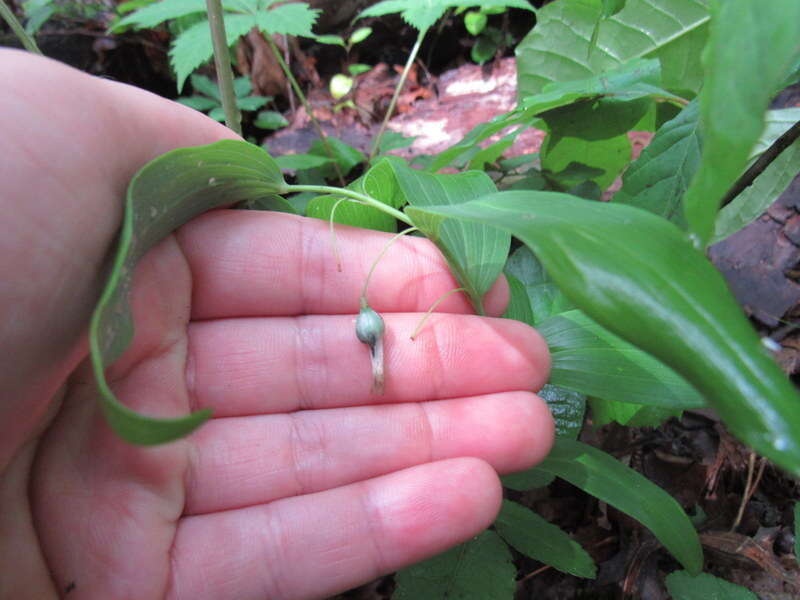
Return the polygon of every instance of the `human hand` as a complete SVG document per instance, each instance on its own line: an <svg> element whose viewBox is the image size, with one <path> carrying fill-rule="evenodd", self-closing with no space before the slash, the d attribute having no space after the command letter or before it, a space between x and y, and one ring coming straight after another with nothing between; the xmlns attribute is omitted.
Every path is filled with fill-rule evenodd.
<svg viewBox="0 0 800 600"><path fill-rule="evenodd" d="M354 323L363 278L388 235L345 227L337 228L344 271L338 273L324 222L278 213L220 210L195 219L153 249L138 267L131 298L137 330L128 352L107 371L116 397L135 410L156 416L177 416L199 408L213 408L215 417L187 439L159 447L134 447L115 437L102 419L86 358L85 328L100 286L98 274L120 218L121 199L130 176L148 160L174 147L207 143L233 134L195 112L134 89L85 76L55 63L15 52L0 52L0 70L12 84L0 91L0 117L3 121L0 199L10 234L0 239L0 314L10 316L0 330L4 359L0 370L0 571L0 597L148 598L281 599L325 597L439 552L478 533L494 520L502 496L497 474L530 467L548 452L554 428L545 404L529 391L543 385L549 368L546 347L536 332L518 322L473 316L464 298L448 297L415 341L408 339L424 309L455 284L437 250L426 239L402 238L390 249L372 277L368 298L386 321L386 392L373 397L368 349L355 338ZM501 279L485 299L489 314L501 315L509 292ZM47 89L59 90L56 104Z"/></svg>

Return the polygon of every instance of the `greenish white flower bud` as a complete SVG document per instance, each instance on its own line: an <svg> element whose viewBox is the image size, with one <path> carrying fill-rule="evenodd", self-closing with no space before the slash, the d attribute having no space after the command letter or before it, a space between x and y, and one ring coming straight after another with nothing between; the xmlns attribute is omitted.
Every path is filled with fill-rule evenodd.
<svg viewBox="0 0 800 600"><path fill-rule="evenodd" d="M358 340L369 346L370 350L373 379L373 384L372 389L375 394L383 394L384 382L383 355L383 337L385 329L384 321L378 313L368 306L363 305L356 320L356 333Z"/></svg>

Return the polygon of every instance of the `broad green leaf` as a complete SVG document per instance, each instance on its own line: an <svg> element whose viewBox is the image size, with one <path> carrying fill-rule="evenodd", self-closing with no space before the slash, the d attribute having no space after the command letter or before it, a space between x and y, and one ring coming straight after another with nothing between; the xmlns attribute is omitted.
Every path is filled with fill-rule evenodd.
<svg viewBox="0 0 800 600"><path fill-rule="evenodd" d="M535 467L521 472L509 474L501 477L501 481L503 486L513 490L522 492L546 487L556 478L552 475L536 469Z"/></svg>
<svg viewBox="0 0 800 600"><path fill-rule="evenodd" d="M509 302L503 317L523 322L532 326L534 325L534 318L533 313L526 289L523 283L511 274L506 273L506 279L509 285Z"/></svg>
<svg viewBox="0 0 800 600"><path fill-rule="evenodd" d="M325 156L320 156L316 154L288 154L275 157L275 161L281 170L301 170L317 168L329 164L332 160Z"/></svg>
<svg viewBox="0 0 800 600"><path fill-rule="evenodd" d="M419 219L413 218L414 224L434 242L443 254L460 286L464 288L478 314L484 314L482 297L490 288L502 270L510 247L510 236L490 226L453 220L431 229L423 213ZM494 183L485 173L474 171L457 174L434 175L413 169L401 161L385 159L391 165L401 191L409 203L414 206L426 206L463 203L495 191Z"/></svg>
<svg viewBox="0 0 800 600"><path fill-rule="evenodd" d="M250 78L246 76L242 76L234 79L233 86L235 96L239 99L244 99L252 94L252 84ZM255 97L262 98L261 96L257 96Z"/></svg>
<svg viewBox="0 0 800 600"><path fill-rule="evenodd" d="M365 40L372 34L373 30L371 27L360 27L353 32L349 38L347 43L352 46L361 42Z"/></svg>
<svg viewBox="0 0 800 600"><path fill-rule="evenodd" d="M675 571L667 576L665 581L667 589L673 600L758 600L757 596L745 587L726 581L707 573L701 573L694 576L686 571Z"/></svg>
<svg viewBox="0 0 800 600"><path fill-rule="evenodd" d="M591 397L589 401L592 417L592 424L596 427L601 427L612 422L615 422L628 427L656 427L672 417L681 417L682 409L670 409L657 406L630 403Z"/></svg>
<svg viewBox="0 0 800 600"><path fill-rule="evenodd" d="M252 112L257 110L264 106L269 100L268 98L260 96L249 96L242 98L237 98L236 104L241 109L239 110Z"/></svg>
<svg viewBox="0 0 800 600"><path fill-rule="evenodd" d="M533 315L533 321L528 323L533 326L537 326L548 317L574 308L574 304L560 291L558 287L547 274L542 266L530 249L525 246L521 246L510 255L505 266L506 275L511 275L523 284L528 295Z"/></svg>
<svg viewBox="0 0 800 600"><path fill-rule="evenodd" d="M700 166L686 194L685 206L687 221L699 247L705 246L714 231L714 222L720 201L745 168L750 152L764 130L764 114L771 99L800 55L800 3L795 0L773 0L766 2L755 0L727 0L711 3L712 19L709 40L704 53L705 80L700 96L700 121L703 134L703 151Z"/></svg>
<svg viewBox="0 0 800 600"><path fill-rule="evenodd" d="M268 110L259 112L253 124L258 128L270 130L279 129L288 126L289 123L281 113Z"/></svg>
<svg viewBox="0 0 800 600"><path fill-rule="evenodd" d="M331 45L337 45L345 48L345 41L341 36L337 35L315 35L313 39L317 42L322 44Z"/></svg>
<svg viewBox="0 0 800 600"><path fill-rule="evenodd" d="M488 23L488 17L485 13L478 11L469 11L464 16L464 26L471 35L476 36L482 32Z"/></svg>
<svg viewBox="0 0 800 600"><path fill-rule="evenodd" d="M256 22L259 29L263 32L270 35L274 34L300 36L314 38L312 29L320 11L309 7L306 2L292 2L272 7L267 11L260 11L256 13Z"/></svg>
<svg viewBox="0 0 800 600"><path fill-rule="evenodd" d="M190 14L206 12L206 0L162 0L162 1L150 4L128 15L119 21L113 29L112 33L129 26L139 29L152 28L166 21Z"/></svg>
<svg viewBox="0 0 800 600"><path fill-rule="evenodd" d="M516 569L512 562L512 556L506 545L494 531L485 531L479 535L433 558L399 571L395 577L397 586L392 598L396 600L441 600L445 598L455 600L514 600Z"/></svg>
<svg viewBox="0 0 800 600"><path fill-rule="evenodd" d="M194 92L205 95L218 101L219 104L220 99L220 93L217 84L207 77L199 74L192 74L190 78L190 82L194 91Z"/></svg>
<svg viewBox="0 0 800 600"><path fill-rule="evenodd" d="M400 208L407 203L407 201L397 181L392 164L392 160L400 160L393 158L382 158L369 169L360 180L360 187L358 190L378 200L395 208Z"/></svg>
<svg viewBox="0 0 800 600"><path fill-rule="evenodd" d="M703 563L702 549L697 534L686 513L672 496L640 474L608 454L581 442L558 438L548 457L537 468L561 478L632 517L647 527L688 571L695 574L701 571Z"/></svg>
<svg viewBox="0 0 800 600"><path fill-rule="evenodd" d="M698 129L699 106L696 101L691 103L673 119L665 123L656 133L651 142L625 172L622 187L613 198L614 202L638 207L662 216L680 227L685 227L685 217L683 207L683 197L696 170L699 163L701 147L701 140Z"/></svg>
<svg viewBox="0 0 800 600"><path fill-rule="evenodd" d="M653 357L613 334L578 310L574 310L553 316L538 324L539 331L545 338L550 349L552 362L550 374L550 383L588 395L605 399L664 407L685 409L702 407L706 404L699 393L674 371Z"/></svg>
<svg viewBox="0 0 800 600"><path fill-rule="evenodd" d="M379 154L385 154L392 150L408 147L412 145L417 136L407 137L397 132L387 129L381 139L379 145Z"/></svg>
<svg viewBox="0 0 800 600"><path fill-rule="evenodd" d="M675 78L674 73L683 70L688 78L691 74L690 53L682 47L687 43L692 50L697 49L695 31L704 27L709 18L705 0L628 0L623 10L604 20L598 25L596 50L589 52L595 26L601 18L603 7L599 0L560 0L550 3L538 11L538 23L516 48L519 92L519 98L539 94L549 82L577 80L600 74L635 58L658 58L670 82Z"/></svg>
<svg viewBox="0 0 800 600"><path fill-rule="evenodd" d="M334 216L334 223L381 231L392 232L396 231L396 220L391 216L377 209L346 200L339 202L342 197L330 195L316 197L309 202L306 208L306 216L329 221L334 205L336 209Z"/></svg>
<svg viewBox="0 0 800 600"><path fill-rule="evenodd" d="M769 208L772 204L787 188L794 178L800 171L800 140L784 150L755 180L752 185L744 190L729 204L721 209L716 217L714 231L709 244L713 244L722 240L751 223Z"/></svg>
<svg viewBox="0 0 800 600"><path fill-rule="evenodd" d="M361 151L334 137L326 137L328 147L333 155L333 159L337 162L341 169L343 174L346 175L357 165L366 162L366 157ZM313 142L309 150L310 154L328 158L329 156L325 145L322 140L317 139Z"/></svg>
<svg viewBox="0 0 800 600"><path fill-rule="evenodd" d="M424 212L430 227L435 228L435 215L494 225L516 236L531 248L560 289L590 317L614 333L657 358L683 376L706 398L734 435L793 474L800 474L800 398L767 351L727 288L724 279L674 224L645 211L624 205L592 202L561 194L545 192L500 192L465 204L424 208L412 207L405 209L415 221Z"/></svg>
<svg viewBox="0 0 800 600"><path fill-rule="evenodd" d="M275 195L285 191L286 185L277 166L265 151L248 143L228 140L202 147L174 150L152 161L136 174L129 185L123 222L115 257L104 290L91 318L89 338L92 365L103 411L111 427L123 438L132 443L149 445L167 442L188 434L208 418L211 411L199 411L185 418L161 419L140 415L118 402L111 391L105 378L105 368L121 356L133 338L134 327L128 299L135 265L147 251L181 225L209 209Z"/></svg>
<svg viewBox="0 0 800 600"><path fill-rule="evenodd" d="M194 95L196 96L178 98L177 102L199 111L203 112L208 111L219 106L219 101L207 97Z"/></svg>
<svg viewBox="0 0 800 600"><path fill-rule="evenodd" d="M616 14L622 10L625 6L627 0L602 0L602 17L607 18Z"/></svg>
<svg viewBox="0 0 800 600"><path fill-rule="evenodd" d="M593 560L579 544L573 540L562 530L526 507L508 500L504 500L500 512L494 525L499 535L519 552L538 561L551 566L562 572L580 577L593 579L596 575L596 567Z"/></svg>
<svg viewBox="0 0 800 600"><path fill-rule="evenodd" d="M193 71L206 62L213 56L213 46L208 21L204 20L191 26L175 38L169 52L171 65L175 71L178 90L180 92L186 79ZM233 44L238 38L244 35L256 25L253 16L235 14L237 15L227 15L225 19L226 39L229 45Z"/></svg>
<svg viewBox="0 0 800 600"><path fill-rule="evenodd" d="M770 147L776 140L800 120L800 107L789 108L767 111L765 119L765 127L761 136L751 152L749 157L750 161L754 160Z"/></svg>
<svg viewBox="0 0 800 600"><path fill-rule="evenodd" d="M601 170L602 174L591 179L603 189L607 188L616 178L625 166L629 163L631 155L631 145L629 139L626 135L621 135L608 139L593 141L571 136L563 136L556 138L548 134L542 149L542 168L557 173L563 170L575 162Z"/></svg>
<svg viewBox="0 0 800 600"><path fill-rule="evenodd" d="M508 148L512 146L517 136L522 130L517 130L484 148L480 148L476 146L477 151L470 159L468 166L468 170L485 170L486 165L495 163Z"/></svg>
<svg viewBox="0 0 800 600"><path fill-rule="evenodd" d="M360 13L358 18L382 16L387 14L400 13L402 18L410 25L421 32L425 32L438 20L442 17L447 8L461 6L500 6L513 7L532 11L530 4L525 0L384 0L369 7Z"/></svg>

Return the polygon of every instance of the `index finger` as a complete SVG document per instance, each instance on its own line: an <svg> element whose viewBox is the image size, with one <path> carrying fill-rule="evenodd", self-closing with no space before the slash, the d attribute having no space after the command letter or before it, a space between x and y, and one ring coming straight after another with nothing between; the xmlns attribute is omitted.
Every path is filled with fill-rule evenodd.
<svg viewBox="0 0 800 600"><path fill-rule="evenodd" d="M361 289L371 266L392 235L385 233L337 225L336 230L343 270L338 271L327 221L282 213L232 210L221 210L208 213L179 229L178 239L193 276L193 318L198 319L315 314L352 314L358 312ZM394 243L378 264L370 281L367 298L373 309L383 312L423 312L442 295L458 286L441 254L431 242L424 238L403 236ZM508 302L508 284L502 276L485 297L486 313L491 316L501 316ZM474 313L467 296L460 292L447 298L437 307L438 312Z"/></svg>

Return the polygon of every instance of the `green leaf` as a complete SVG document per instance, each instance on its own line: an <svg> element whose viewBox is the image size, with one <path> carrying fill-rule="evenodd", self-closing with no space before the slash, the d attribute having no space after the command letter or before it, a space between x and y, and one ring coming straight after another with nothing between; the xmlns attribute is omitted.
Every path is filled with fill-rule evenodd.
<svg viewBox="0 0 800 600"><path fill-rule="evenodd" d="M609 139L590 141L579 137L567 136L555 137L548 135L542 148L542 168L557 173L567 168L570 164L577 162L589 167L598 169L603 173L591 179L603 189L608 188L631 159L631 145L627 135L620 135Z"/></svg>
<svg viewBox="0 0 800 600"><path fill-rule="evenodd" d="M670 79L675 77L674 73L683 70L690 74L690 54L683 45L691 43L691 50L696 49L696 41L692 36L695 31L704 27L709 18L705 0L627 0L625 8L618 13L602 21L598 26L596 51L589 52L594 29L601 17L603 6L597 0L561 0L548 4L538 11L537 24L516 48L519 92L520 98L540 93L547 83L582 79L607 71L636 58L658 58L665 74L670 72Z"/></svg>
<svg viewBox="0 0 800 600"><path fill-rule="evenodd" d="M250 78L246 76L242 76L234 79L233 86L235 96L240 100L245 100L252 92L252 84ZM265 102L269 99L259 96L253 96L260 99L263 98Z"/></svg>
<svg viewBox="0 0 800 600"><path fill-rule="evenodd" d="M331 78L329 85L329 90L332 96L336 100L338 100L345 96L352 88L354 83L353 78L340 73L338 73Z"/></svg>
<svg viewBox="0 0 800 600"><path fill-rule="evenodd" d="M574 308L574 304L560 291L558 287L547 274L542 266L530 249L525 246L521 246L511 254L507 261L505 268L506 275L511 275L523 284L528 295L534 320L529 325L536 326L552 315L564 312Z"/></svg>
<svg viewBox="0 0 800 600"><path fill-rule="evenodd" d="M409 137L405 136L400 133L386 129L379 143L379 154L384 154L393 150L405 148L411 146L416 139L417 136Z"/></svg>
<svg viewBox="0 0 800 600"><path fill-rule="evenodd" d="M361 151L334 137L328 136L326 139L334 159L340 167L344 175L348 175L353 168L359 164L366 162L366 157ZM308 153L319 156L325 157L329 156L323 140L317 139L312 144Z"/></svg>
<svg viewBox="0 0 800 600"><path fill-rule="evenodd" d="M421 32L427 31L436 21L440 19L448 8L459 6L500 6L513 7L532 11L530 4L525 0L383 0L365 9L359 14L358 18L382 16L387 14L400 13L402 18L410 25Z"/></svg>
<svg viewBox="0 0 800 600"><path fill-rule="evenodd" d="M348 72L354 77L360 74L370 71L372 67L366 64L356 63L358 64L354 64L348 65Z"/></svg>
<svg viewBox="0 0 800 600"><path fill-rule="evenodd" d="M578 310L574 310L553 316L538 325L539 332L545 337L550 349L552 363L550 375L550 383L585 394L605 399L678 409L705 407L705 401L696 390L670 368L651 356L613 334Z"/></svg>
<svg viewBox="0 0 800 600"><path fill-rule="evenodd" d="M472 10L474 11L468 11L464 16L464 26L471 35L476 36L482 32L488 23L488 18L486 14L482 12Z"/></svg>
<svg viewBox="0 0 800 600"><path fill-rule="evenodd" d="M591 558L582 547L558 527L548 522L539 515L524 506L508 500L504 500L499 514L494 524L499 535L518 551L533 559L553 567L562 572L580 577L593 579L596 575L596 566Z"/></svg>
<svg viewBox="0 0 800 600"><path fill-rule="evenodd" d="M758 600L757 596L749 590L741 586L724 580L707 573L701 573L694 576L686 571L675 571L666 577L666 586L673 600Z"/></svg>
<svg viewBox="0 0 800 600"><path fill-rule="evenodd" d="M686 227L682 200L699 163L701 147L701 141L698 128L699 106L697 102L692 102L673 119L662 125L638 159L632 163L623 176L623 186L615 195L612 201L642 208L670 220L680 227Z"/></svg>
<svg viewBox="0 0 800 600"><path fill-rule="evenodd" d="M622 10L625 6L627 0L602 0L602 10L601 14L603 18L607 18L612 16L616 14Z"/></svg>
<svg viewBox="0 0 800 600"><path fill-rule="evenodd" d="M147 29L152 28L168 20L174 19L191 14L206 12L206 0L162 0L162 1L150 4L128 15L119 21L111 31L113 33L130 26L136 29Z"/></svg>
<svg viewBox="0 0 800 600"><path fill-rule="evenodd" d="M467 168L470 170L484 170L487 164L492 164L496 162L508 148L512 146L521 130L517 130L510 133L499 140L484 148L480 148L471 158Z"/></svg>
<svg viewBox="0 0 800 600"><path fill-rule="evenodd" d="M275 157L275 161L281 170L301 170L317 168L329 164L332 159L314 154L288 154Z"/></svg>
<svg viewBox="0 0 800 600"><path fill-rule="evenodd" d="M783 109L766 111L766 124L762 134L752 151L749 157L750 161L754 160L762 154L782 135L800 120L800 107L793 107Z"/></svg>
<svg viewBox="0 0 800 600"><path fill-rule="evenodd" d="M208 21L204 20L191 26L176 37L169 52L171 65L175 71L178 90L180 92L186 79L193 71L206 62L213 56L213 46ZM230 15L225 17L226 39L229 45L233 44L238 38L246 34L255 24L253 17L249 15Z"/></svg>
<svg viewBox="0 0 800 600"><path fill-rule="evenodd" d="M237 98L236 104L241 109L239 110L251 112L257 110L264 106L269 100L269 98L258 96L249 96L242 98Z"/></svg>
<svg viewBox="0 0 800 600"><path fill-rule="evenodd" d="M703 563L702 549L696 532L687 515L674 498L640 474L604 452L581 442L558 438L549 456L539 465L539 469L561 478L632 517L647 527L686 569L692 573L700 573Z"/></svg>
<svg viewBox="0 0 800 600"><path fill-rule="evenodd" d="M260 31L270 35L274 34L298 36L313 38L314 36L312 29L320 11L309 7L305 2L292 2L272 7L267 11L256 12L256 22Z"/></svg>
<svg viewBox="0 0 800 600"><path fill-rule="evenodd" d="M219 101L207 97L194 95L196 96L178 98L177 102L199 111L205 112L219 106Z"/></svg>
<svg viewBox="0 0 800 600"><path fill-rule="evenodd" d="M670 409L657 406L630 403L591 397L589 401L592 414L592 424L596 427L601 427L612 422L615 422L628 427L656 427L672 417L681 417L682 409Z"/></svg>
<svg viewBox="0 0 800 600"><path fill-rule="evenodd" d="M429 227L434 228L436 215L494 225L515 235L533 250L559 288L590 317L614 333L657 358L686 378L710 403L734 435L791 473L800 474L800 405L796 391L765 349L719 274L701 253L694 249L679 229L662 218L629 206L585 201L567 195L547 192L499 192L461 205L406 209L415 222L424 211Z"/></svg>
<svg viewBox="0 0 800 600"><path fill-rule="evenodd" d="M208 77L200 74L192 74L190 80L193 90L197 93L204 95L217 101L218 105L221 98L217 84Z"/></svg>
<svg viewBox="0 0 800 600"><path fill-rule="evenodd" d="M521 281L506 271L505 277L509 285L509 302L503 317L519 321L534 326L534 316L525 286Z"/></svg>
<svg viewBox="0 0 800 600"><path fill-rule="evenodd" d="M396 600L441 600L446 598L454 600L513 600L516 585L515 581L516 569L512 562L512 556L506 545L498 535L492 531L485 531L476 537L440 555L399 571L395 577L397 586L392 598Z"/></svg>
<svg viewBox="0 0 800 600"><path fill-rule="evenodd" d="M720 201L745 168L750 152L764 129L764 114L771 99L800 55L800 4L795 0L772 0L766 3L755 0L728 0L712 3L712 22L708 44L704 53L705 81L700 96L700 120L703 133L703 151L700 166L686 194L685 204L687 221L698 245L704 246L711 236Z"/></svg>
<svg viewBox="0 0 800 600"><path fill-rule="evenodd" d="M418 212L420 219L412 217L415 225L436 244L446 259L460 286L464 288L478 314L484 314L482 297L490 288L501 272L510 248L510 236L489 226L452 220L431 228L424 214ZM414 206L426 206L463 203L489 193L496 189L493 182L485 173L474 171L458 174L435 175L412 169L400 160L391 160L391 165L399 186L407 201Z"/></svg>
<svg viewBox="0 0 800 600"><path fill-rule="evenodd" d="M394 218L375 208L358 204L346 200L338 204L334 217L335 223L379 231L392 232L396 231L396 222ZM316 197L309 202L306 208L306 216L329 221L332 209L342 197L330 195Z"/></svg>
<svg viewBox="0 0 800 600"><path fill-rule="evenodd" d="M713 244L722 240L751 223L768 209L787 188L800 170L800 140L788 147L754 180L753 184L740 193L732 202L720 210L715 221L715 228L709 244Z"/></svg>
<svg viewBox="0 0 800 600"><path fill-rule="evenodd" d="M254 123L255 126L261 129L273 130L282 128L288 126L289 123L281 113L274 111L262 111L258 113Z"/></svg>
<svg viewBox="0 0 800 600"><path fill-rule="evenodd" d="M329 45L337 45L345 48L345 41L341 36L337 35L314 35L314 40L319 43Z"/></svg>
<svg viewBox="0 0 800 600"><path fill-rule="evenodd" d="M245 142L226 140L207 146L174 150L152 161L135 175L128 188L124 219L112 268L99 301L91 318L89 338L92 365L103 411L111 427L123 438L132 443L149 445L167 442L188 434L209 417L210 411L199 411L187 417L174 419L157 419L138 414L118 402L111 391L105 378L105 368L123 354L133 337L134 327L128 298L135 265L144 254L178 227L209 209L282 193L286 186L276 165L265 151Z"/></svg>
<svg viewBox="0 0 800 600"><path fill-rule="evenodd" d="M360 27L354 31L351 35L348 40L348 45L352 46L361 42L365 40L372 34L373 30L371 27Z"/></svg>

